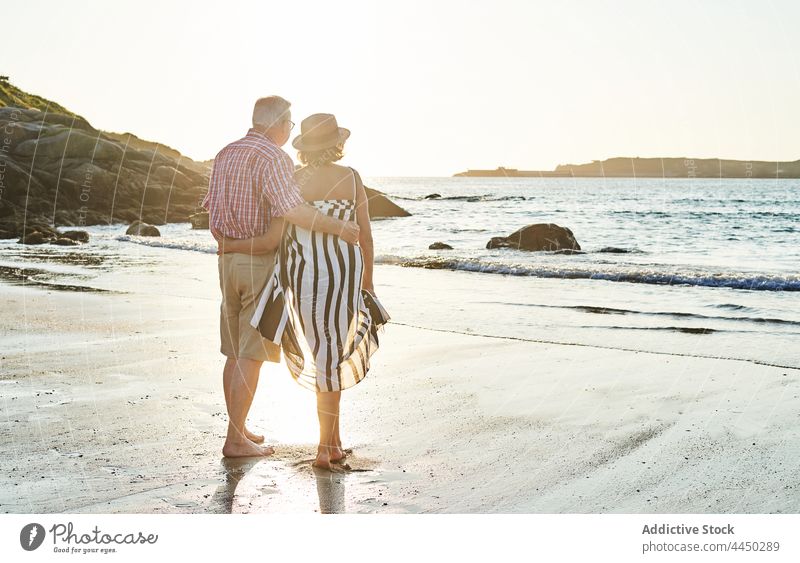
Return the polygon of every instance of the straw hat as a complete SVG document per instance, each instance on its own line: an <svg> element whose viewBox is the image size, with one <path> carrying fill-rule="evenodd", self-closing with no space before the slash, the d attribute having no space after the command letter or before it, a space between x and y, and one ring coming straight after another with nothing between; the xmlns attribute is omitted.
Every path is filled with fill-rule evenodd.
<svg viewBox="0 0 800 563"><path fill-rule="evenodd" d="M293 140L292 145L299 150L320 150L342 144L350 135L350 131L345 128L339 127L334 115L321 113L317 114L312 114L301 122L301 134Z"/></svg>

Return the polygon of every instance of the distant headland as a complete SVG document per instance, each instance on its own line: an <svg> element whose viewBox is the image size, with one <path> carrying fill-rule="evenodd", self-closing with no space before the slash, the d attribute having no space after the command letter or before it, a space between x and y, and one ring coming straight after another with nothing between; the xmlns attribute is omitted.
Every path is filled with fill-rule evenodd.
<svg viewBox="0 0 800 563"><path fill-rule="evenodd" d="M583 164L561 164L551 171L522 170L502 167L492 170L469 170L455 174L456 177L566 177L675 178L779 178L783 179L800 178L800 160L789 162L730 160L721 159L616 157L600 161L596 160Z"/></svg>

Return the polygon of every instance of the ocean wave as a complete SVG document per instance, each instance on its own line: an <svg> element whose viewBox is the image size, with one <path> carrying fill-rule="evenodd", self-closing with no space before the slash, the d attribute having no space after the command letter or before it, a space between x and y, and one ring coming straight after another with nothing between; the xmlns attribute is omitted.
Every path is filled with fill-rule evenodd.
<svg viewBox="0 0 800 563"><path fill-rule="evenodd" d="M588 267L574 267L509 264L487 262L476 259L451 259L436 257L426 257L410 258L388 255L375 256L375 263L434 269L444 269L497 274L546 278L581 279L677 286L683 285L766 291L800 291L800 276L787 277L771 275L761 275L752 273L684 272L627 269L623 270L605 270Z"/></svg>
<svg viewBox="0 0 800 563"><path fill-rule="evenodd" d="M674 326L652 327L622 326L605 326L601 328L608 329L637 330L650 331L658 331L660 330L674 332L679 332L693 334L709 334L718 332L722 332L718 329L715 329L703 327L684 327ZM595 329L598 327L590 326L585 328Z"/></svg>
<svg viewBox="0 0 800 563"><path fill-rule="evenodd" d="M459 195L432 197L424 196L411 197L397 196L391 196L392 199L397 199L411 201L461 201L472 202L495 201L525 201L535 198L518 195L510 195L502 196L494 194L480 194L478 195Z"/></svg>
<svg viewBox="0 0 800 563"><path fill-rule="evenodd" d="M181 250L193 251L210 254L216 254L216 246L209 242L205 242L186 240L173 240L156 237L143 237L128 235L118 235L113 239L122 242L128 242L153 247Z"/></svg>
<svg viewBox="0 0 800 563"><path fill-rule="evenodd" d="M680 311L651 311L590 305L554 305L535 303L528 303L497 301L479 301L483 304L502 304L517 307L524 306L542 308L575 310L588 313L608 315L633 315L667 317L673 317L687 320L720 321L735 321L794 326L800 326L800 321L769 317L755 316L739 316L709 315ZM755 313L753 308L729 304L722 304L731 306L723 308L739 311L747 311Z"/></svg>
<svg viewBox="0 0 800 563"><path fill-rule="evenodd" d="M771 211L755 211L747 209L735 209L719 211L705 210L692 210L674 209L666 211L656 210L619 209L608 211L612 215L630 215L646 217L660 217L687 218L691 220L695 220L699 218L704 218L719 217L727 219L736 219L740 217L746 217L750 219L785 219L791 221L796 221L800 219L800 215L795 212Z"/></svg>
<svg viewBox="0 0 800 563"><path fill-rule="evenodd" d="M725 309L730 310L751 310L753 309L744 305L730 303L723 303L719 304L715 304L711 305L712 307Z"/></svg>
<svg viewBox="0 0 800 563"><path fill-rule="evenodd" d="M497 274L546 278L583 279L678 286L683 285L764 291L800 291L800 276L764 275L744 272L675 271L649 269L625 268L611 262L588 264L578 267L565 267L561 264L543 265L508 264L471 258L450 258L433 256L409 257L390 255L376 255L375 263L434 269L443 269ZM141 237L129 235L116 235L114 240L153 247L216 254L216 245L206 240L174 239L155 237ZM620 249L608 247L594 252L611 253L622 251L634 253L643 252L635 248Z"/></svg>
<svg viewBox="0 0 800 563"><path fill-rule="evenodd" d="M592 252L601 253L643 253L645 252L637 248L632 248L614 247L610 246L608 247L604 247L600 249Z"/></svg>
<svg viewBox="0 0 800 563"><path fill-rule="evenodd" d="M615 215L642 215L649 216L662 217L671 216L673 212L662 211L652 210L636 210L625 209L621 210L613 210L608 213Z"/></svg>

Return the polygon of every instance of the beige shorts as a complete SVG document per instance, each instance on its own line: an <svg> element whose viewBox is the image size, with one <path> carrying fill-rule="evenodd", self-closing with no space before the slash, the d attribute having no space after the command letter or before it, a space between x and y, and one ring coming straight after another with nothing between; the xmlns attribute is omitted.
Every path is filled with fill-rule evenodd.
<svg viewBox="0 0 800 563"><path fill-rule="evenodd" d="M280 362L280 347L263 337L250 323L261 293L273 272L275 251L261 255L252 255L236 253L227 253L218 256L218 267L222 298L220 324L221 353L231 358L246 358L261 361Z"/></svg>

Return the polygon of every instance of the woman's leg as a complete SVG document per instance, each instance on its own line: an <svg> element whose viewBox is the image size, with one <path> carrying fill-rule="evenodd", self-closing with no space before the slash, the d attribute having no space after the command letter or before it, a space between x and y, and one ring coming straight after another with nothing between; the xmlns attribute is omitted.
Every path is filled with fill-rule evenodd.
<svg viewBox="0 0 800 563"><path fill-rule="evenodd" d="M340 457L344 457L339 429L339 415L336 418L334 430L333 435L333 441L335 448L335 452L336 456Z"/></svg>
<svg viewBox="0 0 800 563"><path fill-rule="evenodd" d="M339 408L341 393L339 390L334 392L317 392L317 408L320 427L320 439L317 456L314 465L329 469L333 469L331 463L341 458L342 454L337 452L338 447L336 443L338 428Z"/></svg>
<svg viewBox="0 0 800 563"><path fill-rule="evenodd" d="M339 421L341 416L341 412L340 415L336 417L335 425L333 435L333 448L331 451L330 460L333 462L341 462L347 455L342 448L342 444L339 429Z"/></svg>

